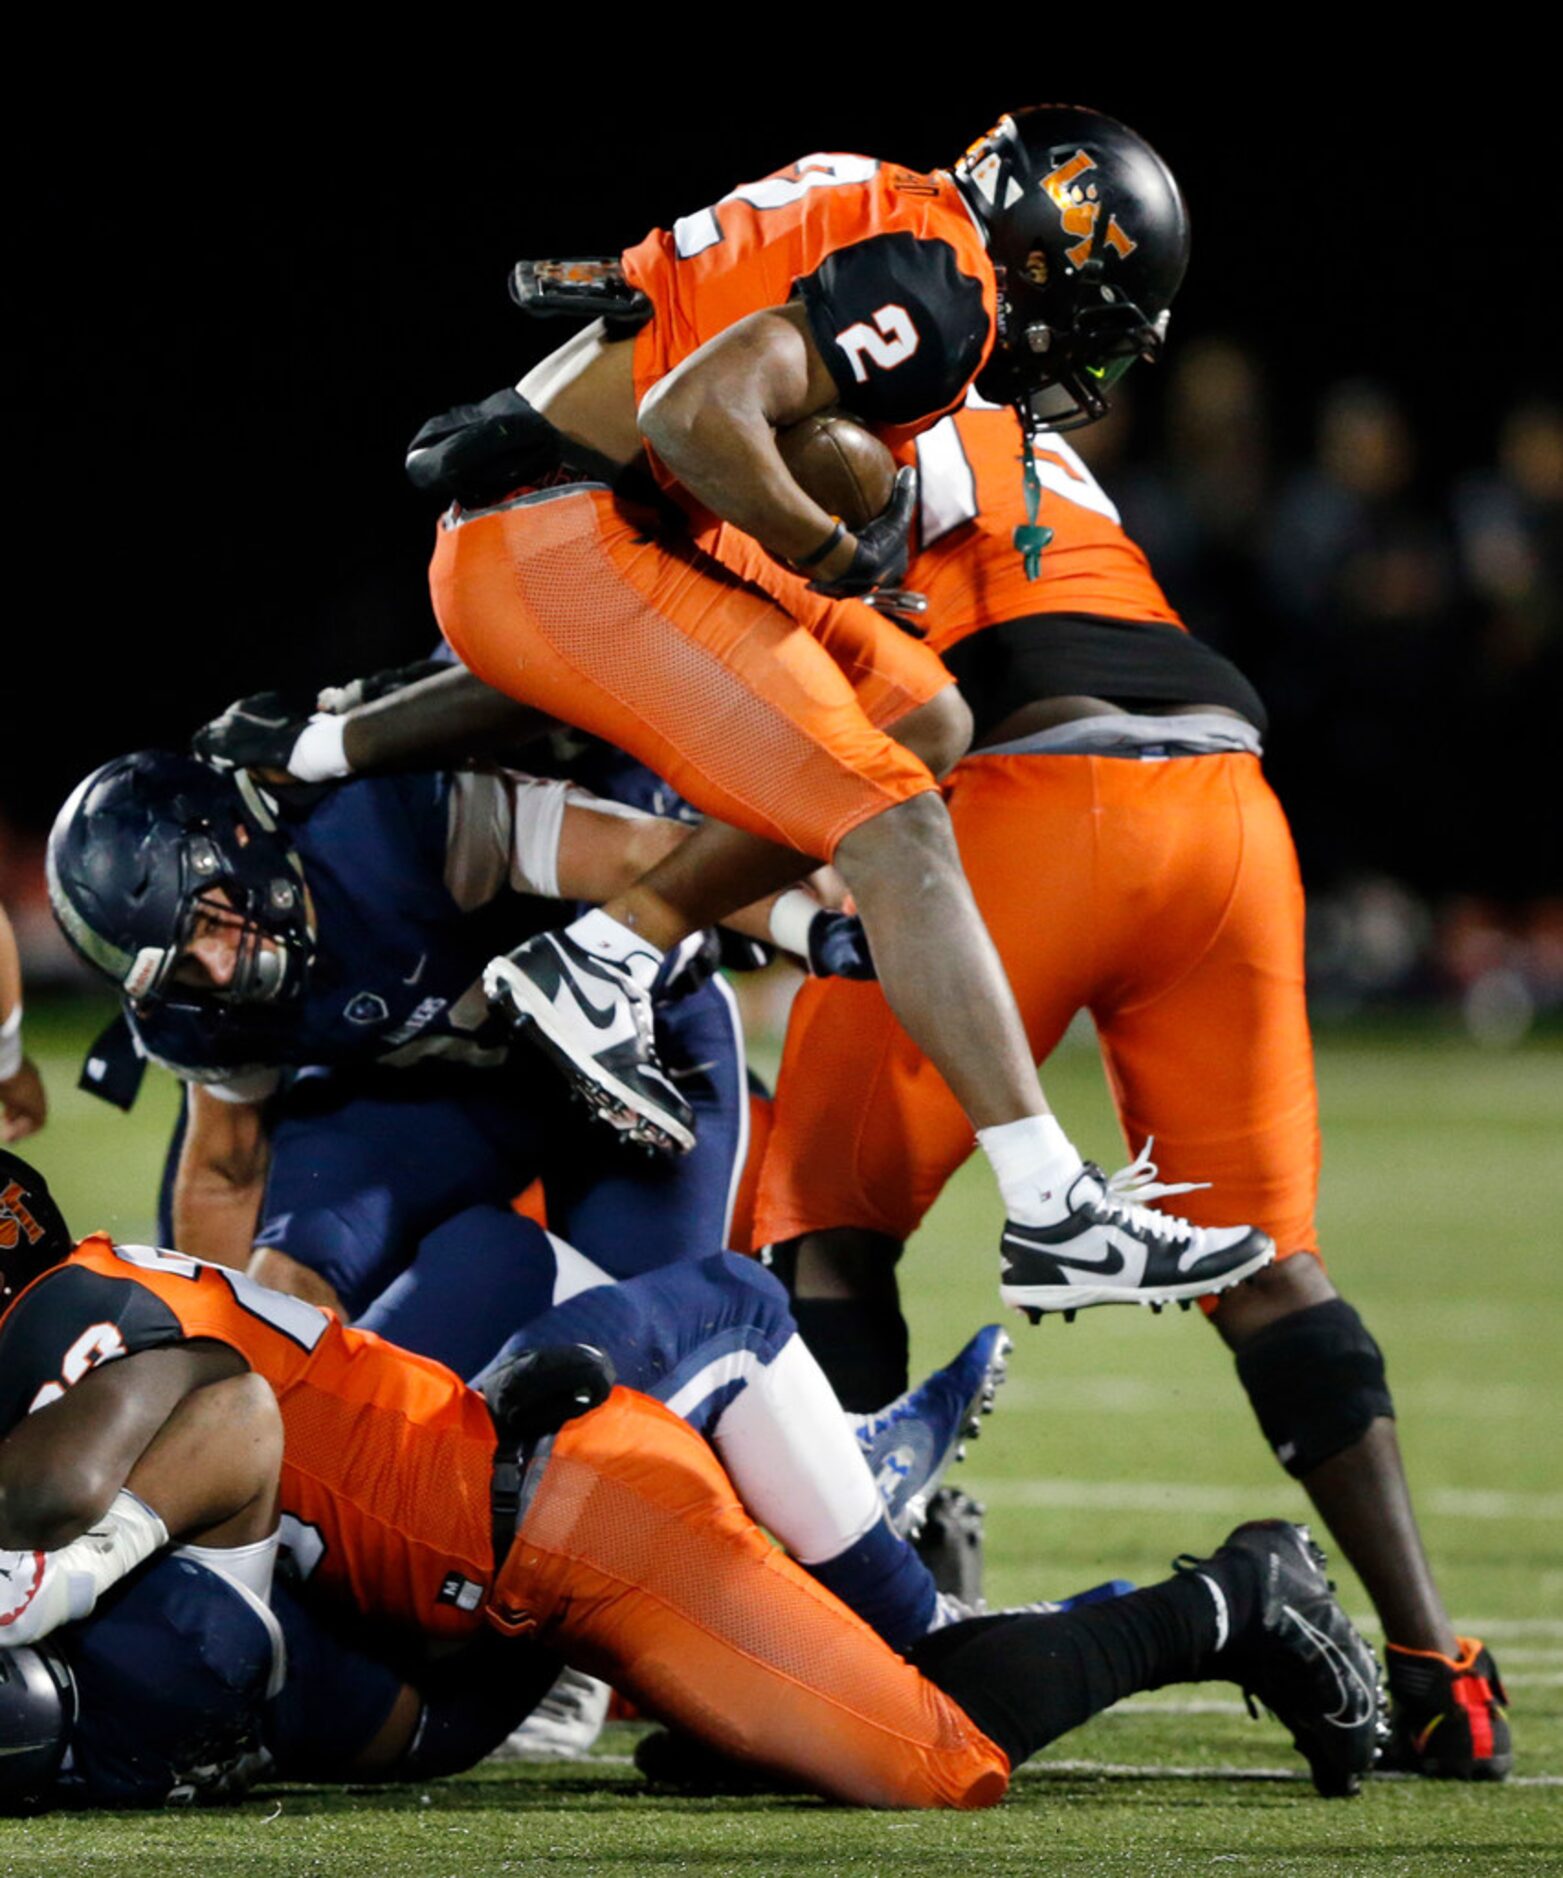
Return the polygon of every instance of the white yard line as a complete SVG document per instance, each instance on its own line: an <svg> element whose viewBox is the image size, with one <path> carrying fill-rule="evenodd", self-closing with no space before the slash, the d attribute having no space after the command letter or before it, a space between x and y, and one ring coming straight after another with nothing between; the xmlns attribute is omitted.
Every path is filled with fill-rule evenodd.
<svg viewBox="0 0 1563 1878"><path fill-rule="evenodd" d="M1066 1381L1011 1375L1000 1399L1004 1414L1084 1412L1096 1414L1152 1415L1164 1420L1170 1408L1167 1383L1134 1376L1071 1377ZM1395 1397L1401 1411L1420 1419L1438 1415L1460 1420L1503 1420L1534 1423L1536 1415L1536 1392L1518 1384L1460 1383L1445 1380L1423 1386L1396 1383ZM1218 1412L1232 1400L1230 1380L1225 1376L1183 1380L1177 1387L1177 1412L1183 1415Z"/></svg>
<svg viewBox="0 0 1563 1878"><path fill-rule="evenodd" d="M1224 1766L1192 1767L1043 1758L1024 1765L1013 1777L1018 1780L1061 1775L1094 1775L1150 1781L1169 1780L1283 1781L1307 1783L1309 1776L1300 1768L1287 1767L1261 1768ZM1563 1775L1545 1774L1512 1776L1503 1785L1510 1788L1563 1788ZM1394 1774L1370 1776L1375 1780L1412 1780L1418 1776Z"/></svg>
<svg viewBox="0 0 1563 1878"><path fill-rule="evenodd" d="M993 1481L968 1477L960 1484L989 1508L1089 1509L1098 1511L1228 1515L1251 1513L1261 1498L1268 1512L1281 1503L1301 1512L1307 1505L1301 1491L1288 1482L1262 1488L1154 1481L1092 1480L1063 1478ZM1555 1493L1434 1487L1418 1493L1420 1509L1436 1516L1482 1520L1519 1519L1563 1522L1563 1494Z"/></svg>

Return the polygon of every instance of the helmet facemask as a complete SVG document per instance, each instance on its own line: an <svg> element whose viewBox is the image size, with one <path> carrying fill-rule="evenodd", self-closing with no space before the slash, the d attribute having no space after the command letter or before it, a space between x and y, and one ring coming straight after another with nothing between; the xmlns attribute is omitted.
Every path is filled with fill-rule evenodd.
<svg viewBox="0 0 1563 1878"><path fill-rule="evenodd" d="M1168 307L1186 268L1189 229L1180 191L1164 163L1144 141L1110 118L1080 108L1044 106L1009 115L968 149L954 168L954 177L985 238L997 279L997 329L993 351L975 383L981 397L1014 407L1023 429L1028 525L1016 535L1032 579L1040 570L1039 485L1033 459L1036 434L1043 429L1065 430L1093 422L1108 414L1109 392L1137 357L1155 358L1165 335Z"/></svg>
<svg viewBox="0 0 1563 1878"><path fill-rule="evenodd" d="M1003 386L1024 419L1061 429L1106 415L1108 389L1136 357L1155 357L1165 331L1167 310L1187 266L1188 220L1176 182L1153 150L1125 127L1093 111L1047 105L1005 117L955 165L955 178L983 230L998 277L999 329L993 355L978 390L990 397ZM1034 400L1058 387L1068 396Z"/></svg>
<svg viewBox="0 0 1563 1878"><path fill-rule="evenodd" d="M107 974L138 1009L177 1004L226 1013L278 1004L302 993L315 946L300 859L279 830L271 803L243 771L222 777L189 759L146 753L109 764L80 786L61 813L47 853L51 902L68 938L88 963ZM201 982L178 968L211 920L233 931L234 957L223 983Z"/></svg>

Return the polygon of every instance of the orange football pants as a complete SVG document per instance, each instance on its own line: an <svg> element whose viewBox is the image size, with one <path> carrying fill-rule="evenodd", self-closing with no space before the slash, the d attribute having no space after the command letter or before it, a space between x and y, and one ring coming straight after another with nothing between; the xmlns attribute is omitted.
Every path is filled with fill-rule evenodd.
<svg viewBox="0 0 1563 1878"><path fill-rule="evenodd" d="M762 837L826 860L850 830L891 806L937 787L927 768L883 730L952 682L938 658L863 607L810 597L793 614L688 541L661 539L649 512L624 506L601 484L576 484L525 493L491 509L447 514L439 530L430 576L435 615L457 656L487 684L631 752L703 812Z"/></svg>
<svg viewBox="0 0 1563 1878"><path fill-rule="evenodd" d="M1202 1225L1256 1224L1274 1236L1280 1256L1317 1248L1314 1212L1320 1153L1311 1040L1304 995L1303 895L1289 828L1254 756L1226 754L1149 761L1080 755L972 756L952 772L948 803L967 877L1000 953L1039 1064L1051 1053L1077 1010L1092 1012L1124 1135L1135 1151L1151 1135L1163 1179L1212 1183L1173 1202L1176 1211ZM906 1239L976 1144L970 1125L945 1083L898 1026L876 984L809 979L793 1005L757 1205L756 1242L776 1243L812 1230L850 1226Z"/></svg>
<svg viewBox="0 0 1563 1878"><path fill-rule="evenodd" d="M877 1807L980 1807L995 1803L1008 1787L1009 1761L952 1699L893 1652L872 1630L768 1540L747 1514L710 1447L685 1422L651 1399L617 1387L603 1407L563 1426L495 1588L494 1606L536 1619L536 1637L629 1696L640 1710L680 1725L719 1750L791 1777L830 1798Z"/></svg>

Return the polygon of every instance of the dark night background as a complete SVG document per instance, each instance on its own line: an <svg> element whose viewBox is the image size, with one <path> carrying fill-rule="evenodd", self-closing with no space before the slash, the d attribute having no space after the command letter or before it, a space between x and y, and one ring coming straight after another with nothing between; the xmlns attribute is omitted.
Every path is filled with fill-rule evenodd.
<svg viewBox="0 0 1563 1878"><path fill-rule="evenodd" d="M267 684L317 684L418 653L434 636L423 579L433 517L401 476L404 443L429 412L513 380L568 329L526 321L507 303L505 273L516 256L607 252L810 149L860 149L926 168L948 162L1003 109L1055 91L1114 112L1151 138L1179 174L1192 208L1195 253L1164 366L1143 373L1099 467L1133 527L1142 514L1161 573L1191 621L1250 667L1276 714L1269 766L1297 822L1311 886L1370 872L1407 879L1424 896L1472 888L1506 903L1532 902L1563 884L1549 798L1563 603L1563 499L1520 502L1535 577L1512 630L1456 570L1420 619L1403 606L1364 664L1361 638L1317 599L1312 620L1290 617L1265 532L1308 464L1329 387L1362 378L1404 411L1412 451L1390 507L1430 565L1460 553L1454 504L1492 465L1503 416L1520 399L1558 394L1558 214L1548 115L1453 106L1438 90L1399 90L1371 72L1291 94L1093 79L1093 60L1060 85L1008 79L886 87L697 87L660 76L636 93L545 94L535 85L367 113L349 129L326 95L247 107L91 113L38 139L12 130L4 402L10 583L5 666L15 729L0 791L15 866L78 775L124 747L179 742L232 696ZM1230 340L1262 387L1261 512L1206 543L1179 527L1178 358Z"/></svg>

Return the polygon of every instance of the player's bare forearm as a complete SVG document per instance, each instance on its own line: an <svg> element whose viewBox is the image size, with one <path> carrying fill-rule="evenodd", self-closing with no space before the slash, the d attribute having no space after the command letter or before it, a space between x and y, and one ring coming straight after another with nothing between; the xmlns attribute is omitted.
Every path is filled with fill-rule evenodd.
<svg viewBox="0 0 1563 1878"><path fill-rule="evenodd" d="M627 895L646 874L696 835L694 826L649 815L606 815L574 803L566 809L562 822L557 864L558 897L607 904ZM775 940L769 913L780 895L773 893L721 919L721 925L767 944Z"/></svg>
<svg viewBox="0 0 1563 1878"><path fill-rule="evenodd" d="M243 1361L232 1351L213 1343L140 1352L94 1369L57 1400L29 1415L0 1442L0 1548L55 1550L78 1537L102 1517L179 1403L194 1390L242 1371Z"/></svg>
<svg viewBox="0 0 1563 1878"><path fill-rule="evenodd" d="M557 721L490 687L465 667L454 666L349 710L344 723L344 751L353 774L457 765L506 750L547 732Z"/></svg>
<svg viewBox="0 0 1563 1878"><path fill-rule="evenodd" d="M0 1023L10 1016L21 999L22 985L19 953L12 926L4 907L0 905Z"/></svg>
<svg viewBox="0 0 1563 1878"><path fill-rule="evenodd" d="M244 1103L225 1103L197 1085L191 1089L188 1127L174 1181L172 1205L176 1249L198 1258L244 1271L250 1259L269 1166L269 1147L258 1106Z"/></svg>
<svg viewBox="0 0 1563 1878"><path fill-rule="evenodd" d="M241 1271L247 1268L252 1252L264 1190L264 1182L241 1188L217 1180L176 1182L173 1199L174 1238L179 1249L193 1257Z"/></svg>
<svg viewBox="0 0 1563 1878"><path fill-rule="evenodd" d="M787 470L775 445L775 431L837 402L837 390L810 336L802 306L791 304L749 316L702 346L652 389L639 409L640 430L671 474L705 506L759 542L773 557L802 563L829 538L836 520L801 490ZM832 576L850 563L855 545L849 535L819 565L820 572Z"/></svg>
<svg viewBox="0 0 1563 1878"><path fill-rule="evenodd" d="M129 1472L125 1485L162 1519L170 1534L207 1545L246 1544L266 1536L274 1527L283 1445L282 1417L269 1383L252 1372L242 1372L205 1385L184 1396Z"/></svg>

